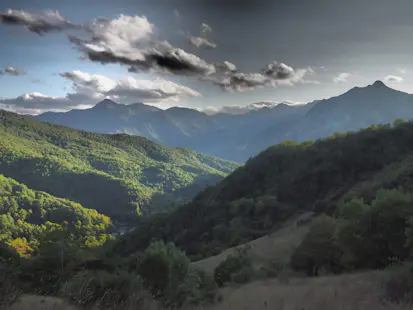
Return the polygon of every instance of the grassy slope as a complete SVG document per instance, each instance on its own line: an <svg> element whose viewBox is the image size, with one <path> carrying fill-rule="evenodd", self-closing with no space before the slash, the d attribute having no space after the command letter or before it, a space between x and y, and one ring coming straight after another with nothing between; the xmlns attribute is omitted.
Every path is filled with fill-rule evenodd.
<svg viewBox="0 0 413 310"><path fill-rule="evenodd" d="M246 243L240 246L246 246L249 248L248 255L257 271L263 266L275 259L279 262L288 263L290 257L295 248L299 245L308 230L308 225L297 226L295 221L290 221L283 227L277 231ZM210 274L213 274L215 268L231 254L235 253L236 247L225 250L217 255L198 261L191 263L195 268L200 269Z"/></svg>
<svg viewBox="0 0 413 310"><path fill-rule="evenodd" d="M200 154L191 150L180 148L167 148L143 138L124 135L107 135L90 133L37 121L29 117L21 116L0 110L0 172L21 182L36 190L42 190L59 197L64 197L80 203L88 208L96 209L105 214L119 218L135 214L137 209L147 214L155 210L148 208L154 200L159 204L167 200L178 201L187 200L206 185L213 184L237 167L235 163Z"/></svg>

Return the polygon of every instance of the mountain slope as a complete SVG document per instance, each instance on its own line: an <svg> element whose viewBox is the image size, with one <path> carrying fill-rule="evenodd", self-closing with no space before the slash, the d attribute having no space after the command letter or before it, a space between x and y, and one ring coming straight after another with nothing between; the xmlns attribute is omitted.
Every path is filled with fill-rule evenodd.
<svg viewBox="0 0 413 310"><path fill-rule="evenodd" d="M295 122L287 122L277 123L252 138L248 144L248 152L252 153L261 151L270 145L282 142L286 140L300 142L326 137L338 132L356 131L374 124L382 124L391 123L397 119L409 120L413 118L413 96L390 88L380 81L377 81L371 85L364 87L356 87L339 96L328 99L318 101L302 118Z"/></svg>
<svg viewBox="0 0 413 310"><path fill-rule="evenodd" d="M177 148L167 148L143 138L123 134L107 135L84 132L60 126L40 122L29 117L25 117L0 110L0 173L12 178L36 190L41 190L56 196L66 198L80 203L85 207L97 210L116 219L129 219L139 213L146 214L159 211L176 203L180 203L189 199L205 186L215 183L238 166L234 163L203 155L187 149Z"/></svg>
<svg viewBox="0 0 413 310"><path fill-rule="evenodd" d="M85 240L86 245L93 246L100 245L107 240L107 233L111 225L110 219L106 216L100 214L95 210L85 209L79 204L65 199L57 198L46 193L32 190L10 178L7 178L0 174L0 243L7 243L15 247L22 252L29 249L37 244L38 240L52 231L64 229L65 223L76 228L76 232L81 238Z"/></svg>
<svg viewBox="0 0 413 310"><path fill-rule="evenodd" d="M119 249L125 253L130 253L145 246L151 238L161 238L172 241L184 249L194 259L217 254L229 247L241 244L269 233L280 228L285 221L304 212L333 213L341 202L356 196L371 200L378 188L402 188L408 190L413 190L413 121L392 127L391 125L371 127L356 133L337 135L330 138L302 144L284 143L270 148L248 161L216 186L204 190L190 203L167 215L158 216L142 223L138 229L119 243Z"/></svg>
<svg viewBox="0 0 413 310"><path fill-rule="evenodd" d="M127 106L111 102L107 100L88 110L76 110L65 113L46 113L36 117L40 120L68 126L89 131L109 133L122 132L143 136L160 143L170 146L188 147L203 153L238 161L243 161L274 144L289 140L299 142L326 137L336 132L344 132L357 130L375 124L392 122L398 118L408 120L413 118L413 96L390 88L379 81L366 87L357 87L337 97L312 102L306 105L292 106L286 104L272 105L261 104L261 108L242 114L219 113L211 115L185 108L175 108L163 110L141 104Z"/></svg>

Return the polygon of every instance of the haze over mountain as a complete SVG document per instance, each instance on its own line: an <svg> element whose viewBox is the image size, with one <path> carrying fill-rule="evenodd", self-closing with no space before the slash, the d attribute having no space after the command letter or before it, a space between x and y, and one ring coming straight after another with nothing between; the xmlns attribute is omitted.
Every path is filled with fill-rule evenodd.
<svg viewBox="0 0 413 310"><path fill-rule="evenodd" d="M413 96L409 94L389 88L382 81L378 81L365 87L356 87L339 96L312 102L304 105L272 104L259 104L247 106L248 112L231 114L223 112L211 115L192 109L175 107L165 110L140 103L128 105L118 104L109 100L104 100L91 109L83 110L74 110L64 113L48 112L35 117L40 120L94 132L105 133L125 133L142 136L165 145L192 148L199 152L232 160L243 161L272 145L287 140L300 142L328 136L334 133L352 131L375 124L394 122L398 118L408 120L413 118Z"/></svg>

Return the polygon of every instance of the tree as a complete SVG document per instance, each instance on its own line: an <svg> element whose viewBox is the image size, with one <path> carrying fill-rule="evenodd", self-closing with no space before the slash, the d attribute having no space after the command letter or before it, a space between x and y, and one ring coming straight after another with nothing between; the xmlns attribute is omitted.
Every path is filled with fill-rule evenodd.
<svg viewBox="0 0 413 310"><path fill-rule="evenodd" d="M339 261L341 254L340 248L338 246L335 239L336 225L336 221L332 218L326 215L321 215L312 223L308 232L302 242L294 252L291 258L291 265L293 269L306 272L308 276L318 276L321 269L324 269L328 272L337 272L340 267Z"/></svg>

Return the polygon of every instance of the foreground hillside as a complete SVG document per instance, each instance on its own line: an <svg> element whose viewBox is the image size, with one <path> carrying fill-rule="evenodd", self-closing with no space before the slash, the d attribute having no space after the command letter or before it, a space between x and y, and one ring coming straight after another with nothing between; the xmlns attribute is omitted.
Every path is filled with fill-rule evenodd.
<svg viewBox="0 0 413 310"><path fill-rule="evenodd" d="M94 134L45 123L26 117L0 110L0 173L26 185L35 190L43 191L58 197L66 198L79 203L90 209L94 209L117 220L134 217L139 214L147 214L160 211L189 199L205 186L214 184L237 166L235 163L200 154L190 150L181 148L167 148L140 137L129 136L125 134L112 135Z"/></svg>
<svg viewBox="0 0 413 310"><path fill-rule="evenodd" d="M338 132L354 131L375 124L391 123L397 119L409 120L413 118L413 96L390 88L380 81L364 87L356 87L336 97L315 101L305 105L292 105L281 104L236 115L225 113L210 115L187 108L174 108L163 110L142 104L124 105L106 100L87 110L75 110L65 113L48 112L35 117L40 120L90 131L105 133L116 133L123 132L146 137L163 145L187 147L203 153L242 162L270 146L287 140L299 142L326 137Z"/></svg>
<svg viewBox="0 0 413 310"><path fill-rule="evenodd" d="M119 248L126 253L132 253L141 247L145 247L152 238L161 238L175 243L195 259L217 254L229 247L260 237L280 228L284 222L293 216L309 211L319 214L323 212L332 214L342 202L359 196L370 203L379 188L398 188L409 191L413 188L412 178L413 172L413 122L401 123L395 126L376 126L353 133L336 135L330 138L301 144L285 143L272 147L253 158L217 185L203 191L190 203L180 208L171 214L158 216L143 222L135 232L120 241Z"/></svg>

